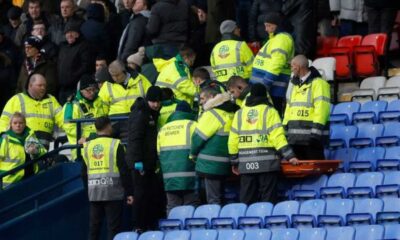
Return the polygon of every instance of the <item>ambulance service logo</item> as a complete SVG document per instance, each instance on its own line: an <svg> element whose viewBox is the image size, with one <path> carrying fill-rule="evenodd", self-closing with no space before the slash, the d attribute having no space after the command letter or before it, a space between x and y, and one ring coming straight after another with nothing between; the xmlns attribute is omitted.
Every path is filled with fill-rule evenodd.
<svg viewBox="0 0 400 240"><path fill-rule="evenodd" d="M258 120L258 111L255 109L253 109L249 111L247 115L247 119L246 121L251 124L255 124Z"/></svg>
<svg viewBox="0 0 400 240"><path fill-rule="evenodd" d="M230 55L229 52L229 47L226 45L224 45L219 48L219 52L218 56L223 59L228 57Z"/></svg>
<svg viewBox="0 0 400 240"><path fill-rule="evenodd" d="M104 154L104 149L102 145L98 144L96 144L93 149L93 155L92 153L93 158L98 159L99 159L103 158Z"/></svg>

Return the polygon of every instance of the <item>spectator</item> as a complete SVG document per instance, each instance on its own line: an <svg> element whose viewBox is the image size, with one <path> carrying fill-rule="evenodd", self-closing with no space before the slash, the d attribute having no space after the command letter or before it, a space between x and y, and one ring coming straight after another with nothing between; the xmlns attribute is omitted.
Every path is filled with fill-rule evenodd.
<svg viewBox="0 0 400 240"><path fill-rule="evenodd" d="M223 83L227 82L230 77L234 75L244 77L242 78L248 79L250 78L252 65L253 61L253 54L246 42L242 41L240 38L240 30L237 25L235 21L230 20L226 20L221 23L220 30L222 37L221 41L216 45L212 51L210 59L212 69L218 81Z"/></svg>
<svg viewBox="0 0 400 240"><path fill-rule="evenodd" d="M140 47L138 50L138 52L129 56L127 59L127 67L130 69L135 70L139 72L140 72L141 68L142 65L145 57L145 49L144 47Z"/></svg>
<svg viewBox="0 0 400 240"><path fill-rule="evenodd" d="M12 7L8 10L7 15L8 19L8 23L4 24L3 27L4 32L7 37L15 42L15 37L18 29L22 22L21 21L20 17L22 13L22 9L18 7Z"/></svg>
<svg viewBox="0 0 400 240"><path fill-rule="evenodd" d="M42 48L40 49L43 54L45 58L55 62L57 61L58 53L58 46L52 42L51 41L48 36L47 31L47 27L44 23L40 21L36 21L35 23L34 21L33 28L31 34L32 36L36 36L42 40Z"/></svg>
<svg viewBox="0 0 400 240"><path fill-rule="evenodd" d="M313 67L308 67L308 59L302 55L298 55L291 61L291 67L293 74L292 82L293 86L289 93L289 97L284 116L283 124L287 130L287 138L296 156L303 160L320 160L325 159L324 154L324 145L329 139L330 94L330 87L326 80L322 79L318 70Z"/></svg>
<svg viewBox="0 0 400 240"><path fill-rule="evenodd" d="M205 41L206 26L207 16L207 7L206 0L199 0L197 1L193 1L197 3L192 3L191 9L192 15L191 13L190 28L190 34L188 44L197 54L194 66L209 66L210 64L209 59L211 51L214 46L213 44L206 44Z"/></svg>
<svg viewBox="0 0 400 240"><path fill-rule="evenodd" d="M243 108L245 105L247 97L250 95L250 90L251 88L247 81L241 77L237 76L232 76L228 81L226 85L227 88L231 95L235 101L235 102L239 107Z"/></svg>
<svg viewBox="0 0 400 240"><path fill-rule="evenodd" d="M225 180L230 174L230 168L227 143L228 141L228 134L234 114L237 109L237 107L228 100L211 107L210 109L207 109L203 106L209 101L216 97L219 92L214 88L204 88L200 94L200 103L202 104L205 111L200 117L194 133L192 139L191 154L191 158L196 161L196 171L204 180L207 202L209 204L222 204L224 191L223 184Z"/></svg>
<svg viewBox="0 0 400 240"><path fill-rule="evenodd" d="M107 68L108 66L106 58L103 54L98 54L95 61L95 68L96 72L101 68Z"/></svg>
<svg viewBox="0 0 400 240"><path fill-rule="evenodd" d="M135 0L122 0L124 8L118 14L120 19L122 28L125 28L133 14L133 13L132 9L135 2Z"/></svg>
<svg viewBox="0 0 400 240"><path fill-rule="evenodd" d="M224 20L232 20L236 19L235 12L236 12L235 1L233 0L207 0L207 18L206 29L205 42L214 45L219 41L221 37L220 33L219 28L221 24Z"/></svg>
<svg viewBox="0 0 400 240"><path fill-rule="evenodd" d="M52 22L50 27L49 30L49 34L51 37L52 42L59 46L61 43L66 41L65 36L65 27L69 21L78 23L76 24L80 24L83 22L82 18L77 15L76 13L77 7L74 0L61 0L60 5L61 18L58 18L57 21Z"/></svg>
<svg viewBox="0 0 400 240"><path fill-rule="evenodd" d="M353 35L366 35L368 32L368 27L366 22L367 18L365 11L364 4L364 0L330 0L330 8L334 15L336 20L339 19L340 21L340 36Z"/></svg>
<svg viewBox="0 0 400 240"><path fill-rule="evenodd" d="M90 45L96 55L100 53L105 53L105 57L111 55L110 42L111 41L109 37L108 30L105 21L104 9L102 5L97 3L93 4L89 4L86 10L86 14L87 20L82 24L81 28L81 32L84 38ZM111 58L106 60L112 60Z"/></svg>
<svg viewBox="0 0 400 240"><path fill-rule="evenodd" d="M167 215L175 206L188 205L196 206L200 204L199 197L195 191L196 185L195 163L189 159L191 139L196 126L195 115L191 113L191 107L186 103L181 101L176 108L176 110L169 118L167 123L159 130L157 142L157 148L160 160L161 170L163 174L164 188L166 192L167 200Z"/></svg>
<svg viewBox="0 0 400 240"><path fill-rule="evenodd" d="M9 171L34 159L42 155L46 152L45 148L40 144L34 133L30 128L26 126L26 120L24 115L16 111L10 118L9 128L4 132L2 134L0 140L0 171L5 172ZM39 169L37 164L32 164L17 172L11 175L9 175L3 178L3 187L8 187L8 186L32 175L38 172Z"/></svg>
<svg viewBox="0 0 400 240"><path fill-rule="evenodd" d="M212 80L210 74L207 69L200 67L198 68L196 68L193 72L193 80L195 85L201 89L203 89L209 87L216 88L220 93L225 92L226 92L226 88L224 84L218 81L214 80Z"/></svg>
<svg viewBox="0 0 400 240"><path fill-rule="evenodd" d="M182 44L188 40L189 28L188 30L189 22L189 7L186 0L158 0L151 9L151 14L147 26L147 32L152 42L155 46L153 47L158 56L167 59L175 56Z"/></svg>
<svg viewBox="0 0 400 240"><path fill-rule="evenodd" d="M66 133L68 140L70 144L77 144L77 138L76 127L76 123L72 123L69 121L74 119L93 118L97 118L106 115L103 103L97 94L98 92L98 88L94 78L90 75L83 75L80 80L78 85L79 89L73 98L68 100L66 104L63 107L63 112L64 120L63 129ZM92 135L96 133L94 123L82 123L81 141L88 139ZM77 157L73 157L74 160Z"/></svg>
<svg viewBox="0 0 400 240"><path fill-rule="evenodd" d="M135 184L135 211L137 223L136 228L138 232L149 230L153 230L158 228L158 220L165 216L165 197L162 185L162 178L157 167L158 158L157 153L157 121L161 104L161 89L156 86L151 86L148 91L145 98L139 97L132 107L129 116L129 133L126 160L130 169L136 169L134 174Z"/></svg>
<svg viewBox="0 0 400 240"><path fill-rule="evenodd" d="M91 74L94 70L94 57L89 45L81 36L79 24L74 22L68 22L65 28L65 35L67 42L62 44L60 48L58 59L58 77L60 89L59 96L59 100L62 104L66 102L67 98L73 94L76 90L77 83L82 75L86 74Z"/></svg>
<svg viewBox="0 0 400 240"><path fill-rule="evenodd" d="M9 9L13 8L13 4L8 0L0 0L0 26L3 25L7 24L8 20L7 18L7 14L9 10Z"/></svg>
<svg viewBox="0 0 400 240"><path fill-rule="evenodd" d="M146 26L150 13L147 2L149 0L136 0L134 4L132 9L134 14L125 28L123 32L119 43L118 54L118 59L126 63L126 59L132 54L137 52L140 46L150 45L146 37Z"/></svg>
<svg viewBox="0 0 400 240"><path fill-rule="evenodd" d="M176 99L180 100L185 101L191 105L193 104L194 96L196 95L197 91L196 87L191 79L190 68L193 64L196 56L195 52L191 48L183 47L175 58L169 60L168 63L164 63L163 62L164 66L156 65L157 68L161 69L160 73L157 79L156 84L157 86L171 88L175 95Z"/></svg>
<svg viewBox="0 0 400 240"><path fill-rule="evenodd" d="M16 112L20 112L26 116L27 126L34 131L41 144L48 149L49 145L53 138L54 125L56 125L60 128L62 128L63 120L62 113L62 109L55 97L47 93L47 82L43 75L39 74L34 74L29 77L26 93L18 93L9 99L4 108L0 120L0 131L2 132L7 130L10 120L10 116Z"/></svg>
<svg viewBox="0 0 400 240"><path fill-rule="evenodd" d="M278 0L254 0L251 6L249 17L249 23L248 30L249 40L252 42L256 42L259 44L267 41L269 37L265 29L264 23L265 15L272 12L280 12L282 8L282 1Z"/></svg>
<svg viewBox="0 0 400 240"><path fill-rule="evenodd" d="M35 36L32 36L27 38L24 44L26 57L23 64L22 64L17 83L16 93L25 92L28 82L28 77L33 74L38 73L44 76L47 82L46 87L47 93L53 95L57 95L57 80L56 65L52 61L45 58L43 53L40 52L43 46L43 42L40 38Z"/></svg>
<svg viewBox="0 0 400 240"><path fill-rule="evenodd" d="M132 177L124 158L125 150L119 139L114 139L111 137L112 133L111 120L107 117L101 117L96 119L95 125L97 136L96 138L85 143L83 149L83 172L87 173L88 185L88 194L90 205L90 231L89 238L95 240L100 239L102 224L104 217L107 219L108 235L106 239L111 240L121 231L122 222L123 201L126 195L126 201L128 205L132 205L134 200L133 195L133 190ZM96 164L101 164L102 168L98 168Z"/></svg>
<svg viewBox="0 0 400 240"><path fill-rule="evenodd" d="M107 67L102 67L96 71L95 76L95 80L98 85L98 89L102 89L101 88L105 82L109 82L113 81L111 80L112 78L108 71L108 67L106 66Z"/></svg>
<svg viewBox="0 0 400 240"><path fill-rule="evenodd" d="M157 124L158 124L158 129L161 129L167 122L170 116L175 112L178 105L181 101L175 99L173 92L170 88L162 88L162 97L161 108Z"/></svg>
<svg viewBox="0 0 400 240"><path fill-rule="evenodd" d="M57 18L55 16L47 14L46 13L42 11L42 5L40 0L28 0L28 13L21 15L22 23L18 28L15 38L15 42L17 46L21 46L23 43L26 37L27 37L31 34L33 26L33 23L40 20L47 25L48 25L53 22L55 22Z"/></svg>
<svg viewBox="0 0 400 240"><path fill-rule="evenodd" d="M400 7L400 3L396 1L386 0L379 1L369 0L365 0L365 4L367 15L368 29L368 33L386 33L390 39L396 17L397 11ZM391 41L388 41L389 45Z"/></svg>
<svg viewBox="0 0 400 240"><path fill-rule="evenodd" d="M294 55L294 43L292 38L288 33L280 32L279 27L282 21L281 16L277 13L270 13L265 16L265 28L269 35L269 40L260 50L256 56L253 63L253 69L250 83L261 83L266 86L272 98L275 109L282 115L284 104L284 99L290 76L290 67L288 63Z"/></svg>
<svg viewBox="0 0 400 240"><path fill-rule="evenodd" d="M247 204L251 204L255 202L276 202L276 188L278 181L281 157L279 157L278 153L293 164L297 164L298 161L287 142L280 118L276 110L268 104L266 87L261 84L254 84L251 90L251 93L246 102L246 106L237 112L234 117L230 131L228 144L232 167L232 172L236 175L240 175L240 202Z"/></svg>
<svg viewBox="0 0 400 240"><path fill-rule="evenodd" d="M330 8L329 0L317 0L316 12L318 27L318 33L322 36L338 36L338 30L336 26L332 26L332 22L334 19L332 14Z"/></svg>

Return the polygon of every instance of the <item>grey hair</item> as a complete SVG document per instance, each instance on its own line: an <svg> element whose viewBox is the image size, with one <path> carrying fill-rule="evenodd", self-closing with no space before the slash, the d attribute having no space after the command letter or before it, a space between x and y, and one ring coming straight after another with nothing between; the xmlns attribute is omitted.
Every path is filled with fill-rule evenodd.
<svg viewBox="0 0 400 240"><path fill-rule="evenodd" d="M303 55L299 55L295 56L292 60L295 64L299 65L299 67L304 68L308 68L309 63L307 57Z"/></svg>

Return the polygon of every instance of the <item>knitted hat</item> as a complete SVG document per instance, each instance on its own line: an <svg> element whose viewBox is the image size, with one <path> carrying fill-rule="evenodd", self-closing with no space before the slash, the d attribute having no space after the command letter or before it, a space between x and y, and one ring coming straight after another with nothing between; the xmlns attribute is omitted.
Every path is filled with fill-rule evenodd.
<svg viewBox="0 0 400 240"><path fill-rule="evenodd" d="M108 67L101 67L95 74L95 81L98 83L107 82L105 81L110 81L112 78L110 74L109 75Z"/></svg>
<svg viewBox="0 0 400 240"><path fill-rule="evenodd" d="M282 20L281 15L277 12L269 12L271 13L267 13L264 17L264 23L268 23L277 25L279 26Z"/></svg>
<svg viewBox="0 0 400 240"><path fill-rule="evenodd" d="M191 113L192 111L192 110L189 104L185 101L182 101L178 103L175 110L176 111Z"/></svg>
<svg viewBox="0 0 400 240"><path fill-rule="evenodd" d="M129 56L127 59L127 63L129 64L130 63L137 64L135 65L140 66L144 63L143 62L145 55L145 49L144 47L140 47L138 50L138 52Z"/></svg>
<svg viewBox="0 0 400 240"><path fill-rule="evenodd" d="M29 37L25 40L24 45L28 45L33 47L39 50L42 48L43 43L42 39L36 36L31 36Z"/></svg>
<svg viewBox="0 0 400 240"><path fill-rule="evenodd" d="M92 75L84 74L86 75L84 75L80 78L79 85L79 89L82 90L86 88L91 87L97 86L95 80Z"/></svg>
<svg viewBox="0 0 400 240"><path fill-rule="evenodd" d="M7 11L7 15L8 19L16 20L19 19L22 13L22 9L19 7L14 6L12 7Z"/></svg>
<svg viewBox="0 0 400 240"><path fill-rule="evenodd" d="M253 85L252 85L250 93L250 96L255 97L266 97L267 95L267 91L266 87L262 84L261 83L257 83Z"/></svg>
<svg viewBox="0 0 400 240"><path fill-rule="evenodd" d="M160 101L161 101L162 95L162 91L160 87L156 86L151 86L148 90L146 96L146 100L155 102Z"/></svg>
<svg viewBox="0 0 400 240"><path fill-rule="evenodd" d="M75 32L80 33L80 23L76 21L72 21L74 20L67 22L64 29L64 34L70 31L74 31Z"/></svg>
<svg viewBox="0 0 400 240"><path fill-rule="evenodd" d="M237 26L236 22L232 20L226 20L222 22L220 26L220 32L221 34L232 33L235 29Z"/></svg>

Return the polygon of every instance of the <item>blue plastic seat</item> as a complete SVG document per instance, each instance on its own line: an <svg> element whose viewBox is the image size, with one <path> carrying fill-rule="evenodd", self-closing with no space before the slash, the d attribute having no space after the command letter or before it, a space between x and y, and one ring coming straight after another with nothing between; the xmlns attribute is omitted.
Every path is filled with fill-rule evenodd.
<svg viewBox="0 0 400 240"><path fill-rule="evenodd" d="M354 202L352 199L327 199L326 202L326 207L324 215L319 215L318 218L318 226L320 227L331 226L344 226L345 224L346 216L347 214L353 212Z"/></svg>
<svg viewBox="0 0 400 240"><path fill-rule="evenodd" d="M376 169L377 161L378 159L382 159L384 157L385 153L385 149L382 147L369 147L365 148L359 149L356 159L356 161L352 162L349 163L349 171L354 172L361 172L372 171Z"/></svg>
<svg viewBox="0 0 400 240"><path fill-rule="evenodd" d="M266 216L270 216L272 213L273 208L273 204L268 202L257 202L259 203L254 203L250 205L247 209L246 214L244 217L239 217L238 222L238 224L239 228L243 229L248 228L262 228L264 225L264 219Z"/></svg>
<svg viewBox="0 0 400 240"><path fill-rule="evenodd" d="M342 148L344 149L339 149L331 151L331 154L330 159L337 160L341 160L342 162L339 166L337 171L346 172L348 171L349 166L349 162L355 161L358 151L358 149L354 148Z"/></svg>
<svg viewBox="0 0 400 240"><path fill-rule="evenodd" d="M354 240L355 234L355 229L352 227L328 227L330 228L326 228L327 232L327 234L325 240Z"/></svg>
<svg viewBox="0 0 400 240"><path fill-rule="evenodd" d="M217 240L217 236L218 234L217 230L210 229L204 230L206 229L194 229L196 230L191 230L191 236L190 240Z"/></svg>
<svg viewBox="0 0 400 240"><path fill-rule="evenodd" d="M265 225L269 228L285 226L285 227L289 227L291 224L290 220L292 215L298 213L300 205L298 201L285 201L279 203L274 206L273 211L271 216L269 216L265 217Z"/></svg>
<svg viewBox="0 0 400 240"><path fill-rule="evenodd" d="M399 197L400 183L400 171L389 171L384 173L384 180L383 185L377 185L376 188L376 196L380 198L393 197Z"/></svg>
<svg viewBox="0 0 400 240"><path fill-rule="evenodd" d="M379 120L380 122L397 121L397 123L400 119L400 100L394 100L396 101L391 101L388 105L386 111L384 111L379 113Z"/></svg>
<svg viewBox="0 0 400 240"><path fill-rule="evenodd" d="M386 110L388 103L385 101L370 101L365 103L364 103L361 107L359 112L355 112L353 115L353 123L357 124L358 123L377 123L379 119L378 118L379 112L382 112Z"/></svg>
<svg viewBox="0 0 400 240"><path fill-rule="evenodd" d="M388 122L384 124L384 126L385 128L382 136L376 138L376 145L379 146L389 147L392 146L399 146L400 144L400 123L398 122Z"/></svg>
<svg viewBox="0 0 400 240"><path fill-rule="evenodd" d="M375 192L374 191L376 186L378 185L382 185L384 177L383 173L379 172L365 172L367 173L362 173L357 177L355 187L351 187L347 189L347 193L348 197L355 198L371 198L375 196Z"/></svg>
<svg viewBox="0 0 400 240"><path fill-rule="evenodd" d="M292 193L292 199L300 201L305 200L319 198L319 189L322 187L326 186L328 179L327 175L320 175L322 176L314 177L310 177L303 181L301 185L299 190L293 190Z"/></svg>
<svg viewBox="0 0 400 240"><path fill-rule="evenodd" d="M324 240L327 234L325 229L321 228L303 228L299 229L299 239L297 240Z"/></svg>
<svg viewBox="0 0 400 240"><path fill-rule="evenodd" d="M148 231L143 233L139 236L138 240L163 240L164 234L163 232L159 231Z"/></svg>
<svg viewBox="0 0 400 240"><path fill-rule="evenodd" d="M320 196L325 199L328 198L345 198L347 195L346 191L348 187L353 187L355 183L356 179L356 178L355 174L351 173L337 173L332 175L331 175L329 179L326 187L322 187L320 190Z"/></svg>
<svg viewBox="0 0 400 240"><path fill-rule="evenodd" d="M355 226L356 233L355 238L355 240L372 240L383 239L384 235L384 227L380 225L362 225L358 226Z"/></svg>
<svg viewBox="0 0 400 240"><path fill-rule="evenodd" d="M219 217L215 218L212 218L211 222L212 228L218 229L219 228L228 228L233 229L237 228L238 218L241 216L245 216L247 205L242 203L231 203L233 204L228 204L223 207L220 212Z"/></svg>
<svg viewBox="0 0 400 240"><path fill-rule="evenodd" d="M168 219L161 219L159 222L159 226L160 230L179 230L184 228L184 223L186 218L192 218L195 209L193 206L187 205L185 206L179 206L174 208L170 211L168 215Z"/></svg>
<svg viewBox="0 0 400 240"><path fill-rule="evenodd" d="M376 213L381 212L383 209L383 202L381 199L373 198L369 198L367 199L354 199L354 206L353 213L349 213L346 218L347 220L347 225L372 224L376 223L375 222L375 219Z"/></svg>
<svg viewBox="0 0 400 240"><path fill-rule="evenodd" d="M355 126L351 125L347 126L343 125L332 125L330 128L330 136L329 147L332 149L341 148L345 148L349 146L350 139L356 137L358 130L359 129Z"/></svg>
<svg viewBox="0 0 400 240"><path fill-rule="evenodd" d="M229 230L223 229L218 231L218 240L243 240L245 235L244 231L242 230Z"/></svg>
<svg viewBox="0 0 400 240"><path fill-rule="evenodd" d="M115 236L113 240L137 240L138 236L139 235L135 232L123 232L119 233Z"/></svg>
<svg viewBox="0 0 400 240"><path fill-rule="evenodd" d="M390 148L386 148L385 155L384 159L378 159L377 162L377 170L382 171L396 171L399 169L400 163L400 147L388 147Z"/></svg>
<svg viewBox="0 0 400 240"><path fill-rule="evenodd" d="M335 106L333 112L330 117L330 120L331 124L341 124L350 125L352 122L352 117L354 112L358 112L359 111L361 106L360 103L356 102L346 102L344 103L340 103Z"/></svg>
<svg viewBox="0 0 400 240"><path fill-rule="evenodd" d="M195 228L200 229L210 228L211 224L211 219L214 218L218 217L221 209L220 205L214 204L205 204L207 205L202 205L196 208L195 212L194 210L193 218L186 218L185 223L185 225L187 229L191 229Z"/></svg>
<svg viewBox="0 0 400 240"><path fill-rule="evenodd" d="M172 230L174 231L169 231L165 233L165 235L164 240L190 240L190 231L184 230Z"/></svg>
<svg viewBox="0 0 400 240"><path fill-rule="evenodd" d="M389 223L391 224L396 223L400 223L400 199L398 198L386 198L382 199L384 203L384 207L382 212L378 212L376 216L376 220L377 224L385 224Z"/></svg>
<svg viewBox="0 0 400 240"><path fill-rule="evenodd" d="M306 227L313 227L317 225L316 222L317 217L324 214L326 205L324 200L319 199L315 199L313 200L308 200L301 203L299 214L296 214L292 215L292 226L297 228Z"/></svg>
<svg viewBox="0 0 400 240"><path fill-rule="evenodd" d="M358 127L358 132L356 138L354 138L350 139L350 147L358 147L356 148L365 147L370 147L375 146L375 140L377 137L381 137L383 134L384 129L384 125L382 124L367 124L363 123L365 124L359 124Z"/></svg>
<svg viewBox="0 0 400 240"><path fill-rule="evenodd" d="M268 229L245 229L245 240L270 240L272 234L270 230Z"/></svg>
<svg viewBox="0 0 400 240"><path fill-rule="evenodd" d="M289 228L287 229L272 229L272 236L271 240L297 240L299 235L299 231L297 229Z"/></svg>
<svg viewBox="0 0 400 240"><path fill-rule="evenodd" d="M395 240L400 239L400 224L388 224L390 225L385 225L385 232L384 239L388 239L392 240L397 239Z"/></svg>

